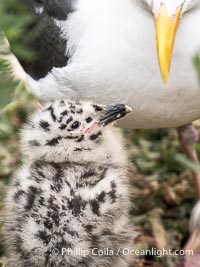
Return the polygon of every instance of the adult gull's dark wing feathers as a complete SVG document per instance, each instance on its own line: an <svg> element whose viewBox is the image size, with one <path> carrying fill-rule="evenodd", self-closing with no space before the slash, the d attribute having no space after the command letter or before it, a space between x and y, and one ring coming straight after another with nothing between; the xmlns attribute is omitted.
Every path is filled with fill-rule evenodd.
<svg viewBox="0 0 200 267"><path fill-rule="evenodd" d="M23 0L24 4L27 8L27 10L30 14L32 16L33 20L31 24L27 25L26 30L27 34L31 32L33 37L27 40L25 35L21 40L21 42L26 42L26 46L34 53L34 57L29 60L25 60L19 57L18 59L24 69L34 80L38 80L45 77L53 67L62 67L66 65L69 59L67 52L67 41L64 37L59 27L56 23L57 20L67 20L69 14L74 11L74 0ZM12 48L12 42L11 45L11 50Z"/></svg>

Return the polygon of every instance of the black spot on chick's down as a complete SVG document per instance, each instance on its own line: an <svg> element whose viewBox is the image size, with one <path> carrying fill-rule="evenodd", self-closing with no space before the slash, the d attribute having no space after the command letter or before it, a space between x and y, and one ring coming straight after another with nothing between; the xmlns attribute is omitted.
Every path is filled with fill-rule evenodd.
<svg viewBox="0 0 200 267"><path fill-rule="evenodd" d="M117 187L114 181L112 181L111 184L111 191L108 193L112 200L112 204L113 203L115 202L117 198L116 193L117 192L116 189Z"/></svg>
<svg viewBox="0 0 200 267"><path fill-rule="evenodd" d="M44 196L43 198L41 195L38 201L38 202L40 206L44 206L45 202Z"/></svg>
<svg viewBox="0 0 200 267"><path fill-rule="evenodd" d="M13 240L14 240L14 245L13 247L16 252L20 255L23 255L24 254L23 245L23 241L21 237L19 236L21 235L16 234Z"/></svg>
<svg viewBox="0 0 200 267"><path fill-rule="evenodd" d="M74 152L82 152L83 150L83 148L76 148L75 147Z"/></svg>
<svg viewBox="0 0 200 267"><path fill-rule="evenodd" d="M58 164L59 165L55 164L53 166L55 169L55 174L52 179L53 183L52 189L55 191L60 192L62 188L63 184L63 176L64 176L63 172L63 168L60 168L62 167Z"/></svg>
<svg viewBox="0 0 200 267"><path fill-rule="evenodd" d="M45 145L51 146L55 146L59 144L59 140L63 139L61 137L57 137L55 138L54 138L50 140L49 139Z"/></svg>
<svg viewBox="0 0 200 267"><path fill-rule="evenodd" d="M49 243L51 239L50 235L48 235L46 231L38 231L38 234L37 232L36 237L43 241L44 244L48 244Z"/></svg>
<svg viewBox="0 0 200 267"><path fill-rule="evenodd" d="M88 266L88 259L83 259L77 263L77 266L84 267ZM71 267L72 267L72 266L71 265Z"/></svg>
<svg viewBox="0 0 200 267"><path fill-rule="evenodd" d="M38 193L38 189L36 187L32 186L30 186L28 191L27 194L27 204L25 208L27 210L29 210L33 207L35 199Z"/></svg>
<svg viewBox="0 0 200 267"><path fill-rule="evenodd" d="M81 137L77 136L70 136L72 135L64 137L64 139L75 140Z"/></svg>
<svg viewBox="0 0 200 267"><path fill-rule="evenodd" d="M61 127L60 125L59 129L64 130L67 128L67 124L61 124Z"/></svg>
<svg viewBox="0 0 200 267"><path fill-rule="evenodd" d="M93 149L88 148L76 148L75 147L74 152L90 151Z"/></svg>
<svg viewBox="0 0 200 267"><path fill-rule="evenodd" d="M82 114L83 113L83 109L81 108L77 110L76 113L78 114Z"/></svg>
<svg viewBox="0 0 200 267"><path fill-rule="evenodd" d="M79 237L79 236L78 232L74 231L75 230L70 229L69 225L65 224L63 228L63 231L67 233L73 237Z"/></svg>
<svg viewBox="0 0 200 267"><path fill-rule="evenodd" d="M49 110L51 115L52 120L53 118L54 123L57 119L54 113L54 110L52 106L51 106L48 108L46 109Z"/></svg>
<svg viewBox="0 0 200 267"><path fill-rule="evenodd" d="M40 180L41 180L42 177L43 179L46 178L43 172L39 170L37 170L37 173L40 177L39 181Z"/></svg>
<svg viewBox="0 0 200 267"><path fill-rule="evenodd" d="M73 118L71 117L67 119L69 120L66 121L66 124L68 124L73 121Z"/></svg>
<svg viewBox="0 0 200 267"><path fill-rule="evenodd" d="M64 117L68 115L68 111L66 110L65 109L62 113L61 111L61 115L58 121L60 123L61 123Z"/></svg>
<svg viewBox="0 0 200 267"><path fill-rule="evenodd" d="M53 227L53 223L47 218L44 220L44 224L45 228L50 229L54 228Z"/></svg>
<svg viewBox="0 0 200 267"><path fill-rule="evenodd" d="M85 208L86 204L86 202L79 196L75 196L73 199L68 201L68 208L73 212L71 213L75 216L79 216Z"/></svg>
<svg viewBox="0 0 200 267"><path fill-rule="evenodd" d="M90 136L90 140L94 141L98 139L98 137L102 135L102 132L100 131L96 134L94 134Z"/></svg>
<svg viewBox="0 0 200 267"><path fill-rule="evenodd" d="M19 200L21 196L25 194L24 190L20 190L16 192L13 197L15 201L18 201Z"/></svg>
<svg viewBox="0 0 200 267"><path fill-rule="evenodd" d="M42 119L39 123L40 127L44 129L45 131L49 131L50 130L49 127L50 126L49 123L43 120Z"/></svg>
<svg viewBox="0 0 200 267"><path fill-rule="evenodd" d="M42 145L37 141L35 140L31 140L30 142L29 140L29 145L32 146L38 147Z"/></svg>
<svg viewBox="0 0 200 267"><path fill-rule="evenodd" d="M74 191L71 187L70 194L72 197L74 195Z"/></svg>
<svg viewBox="0 0 200 267"><path fill-rule="evenodd" d="M100 174L98 181L100 181L105 178L106 174L108 170L108 168L103 168L101 173Z"/></svg>
<svg viewBox="0 0 200 267"><path fill-rule="evenodd" d="M91 202L90 202L93 213L94 213L98 216L100 216L100 211L99 210L100 206L98 201L94 199L95 200L91 200Z"/></svg>
<svg viewBox="0 0 200 267"><path fill-rule="evenodd" d="M92 250L94 248L99 248L100 244L99 246L100 243L99 240L99 236L95 235L91 235L91 246Z"/></svg>
<svg viewBox="0 0 200 267"><path fill-rule="evenodd" d="M65 105L65 101L63 100L61 100L60 103L61 106L64 106Z"/></svg>
<svg viewBox="0 0 200 267"><path fill-rule="evenodd" d="M74 104L73 103L69 103L69 108L74 109L76 108Z"/></svg>
<svg viewBox="0 0 200 267"><path fill-rule="evenodd" d="M60 114L63 116L64 116L68 115L68 111L66 110L65 110Z"/></svg>
<svg viewBox="0 0 200 267"><path fill-rule="evenodd" d="M76 142L80 142L84 140L84 135L82 135L79 137L78 138L76 141Z"/></svg>
<svg viewBox="0 0 200 267"><path fill-rule="evenodd" d="M99 202L104 202L105 201L105 197L106 195L104 191L102 191L98 196L98 198L97 198Z"/></svg>
<svg viewBox="0 0 200 267"><path fill-rule="evenodd" d="M104 235L111 236L115 234L109 230L104 230L102 233L102 235Z"/></svg>
<svg viewBox="0 0 200 267"><path fill-rule="evenodd" d="M91 168L87 170L81 175L82 180L83 179L86 179L91 177L97 175L95 168Z"/></svg>
<svg viewBox="0 0 200 267"><path fill-rule="evenodd" d="M50 208L47 213L47 217L51 218L51 219L58 228L60 224L60 221L59 212L57 208L56 210L51 208Z"/></svg>
<svg viewBox="0 0 200 267"><path fill-rule="evenodd" d="M93 225L89 224L87 225L84 226L84 227L87 233L91 233L94 227Z"/></svg>
<svg viewBox="0 0 200 267"><path fill-rule="evenodd" d="M93 119L91 117L87 117L89 118L86 118L86 122L88 123L92 122Z"/></svg>

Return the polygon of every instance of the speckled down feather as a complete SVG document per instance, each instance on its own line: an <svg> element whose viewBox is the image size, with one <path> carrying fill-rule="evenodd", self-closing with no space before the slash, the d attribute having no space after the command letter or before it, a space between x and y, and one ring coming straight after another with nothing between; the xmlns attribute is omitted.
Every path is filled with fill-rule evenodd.
<svg viewBox="0 0 200 267"><path fill-rule="evenodd" d="M127 161L120 138L110 126L92 127L93 131L89 135L85 130L93 124L97 126L95 120L102 111L101 106L83 102L63 100L58 100L52 103L48 103L32 116L22 131L22 146L24 150L24 159L21 167L16 174L8 191L6 210L6 216L4 230L7 253L12 267L121 267L130 267L131 257L123 254L123 249L132 249L132 228L129 224L128 214L129 210L129 195L128 191L129 181L127 174ZM97 255L103 251L103 255Z"/></svg>

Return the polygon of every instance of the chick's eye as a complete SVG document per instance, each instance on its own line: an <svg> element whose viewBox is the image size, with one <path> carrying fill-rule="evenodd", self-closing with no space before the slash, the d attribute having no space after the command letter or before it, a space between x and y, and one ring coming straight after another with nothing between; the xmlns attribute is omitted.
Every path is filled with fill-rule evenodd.
<svg viewBox="0 0 200 267"><path fill-rule="evenodd" d="M80 125L80 122L76 121L71 125L72 130L73 129L77 129Z"/></svg>

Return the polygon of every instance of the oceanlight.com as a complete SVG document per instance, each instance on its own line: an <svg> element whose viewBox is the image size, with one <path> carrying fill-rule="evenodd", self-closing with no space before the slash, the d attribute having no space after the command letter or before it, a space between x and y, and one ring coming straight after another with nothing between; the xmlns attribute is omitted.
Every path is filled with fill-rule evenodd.
<svg viewBox="0 0 200 267"><path fill-rule="evenodd" d="M60 250L56 248L51 251L53 255L57 256L58 255L66 255L81 256L86 257L91 254L92 255L103 257L102 256L120 255L129 256L129 255L136 256L155 256L159 257L170 256L191 256L194 254L192 250L180 250L162 249L158 249L154 248L145 250L141 250L125 248L118 248L117 252L109 248L100 249L98 248L94 248L90 250L83 249L81 248L71 249L67 248L63 248Z"/></svg>

